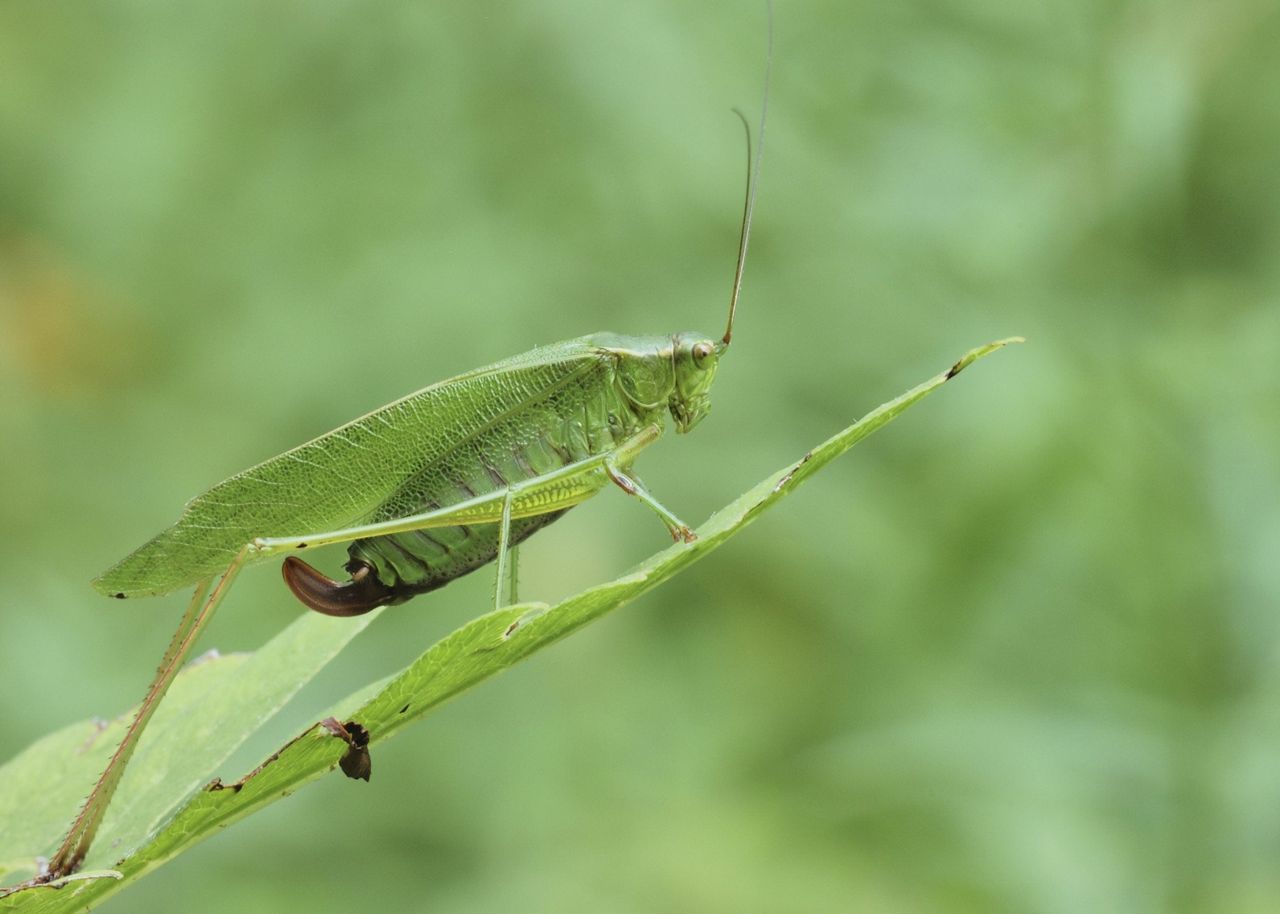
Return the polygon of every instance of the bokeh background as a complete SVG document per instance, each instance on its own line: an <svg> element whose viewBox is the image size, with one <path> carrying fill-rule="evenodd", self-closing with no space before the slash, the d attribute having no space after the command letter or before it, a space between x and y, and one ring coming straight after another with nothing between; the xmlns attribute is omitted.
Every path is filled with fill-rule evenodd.
<svg viewBox="0 0 1280 914"><path fill-rule="evenodd" d="M653 594L455 701L377 752L370 786L332 776L215 837L107 905L107 910L311 911L906 912L1276 912L1280 903L1280 10L1271 0L779 2L767 155L737 337L718 379L713 416L689 437L662 441L640 464L664 502L694 522L860 414L993 337L1024 333L1031 343L988 360L826 471L728 546ZM86 581L174 518L185 500L231 473L427 383L539 344L600 329L642 333L722 326L739 215L744 152L731 105L757 112L765 46L764 3L421 2L8 2L0 15L0 757L71 720L118 713L137 700L182 609L182 596L116 605L93 594ZM332 698L392 671L488 604L486 574L387 613L223 773L237 777ZM626 498L599 497L523 550L523 594L550 600L615 575L665 543L659 524ZM252 650L300 612L270 566L244 575L203 643Z"/></svg>

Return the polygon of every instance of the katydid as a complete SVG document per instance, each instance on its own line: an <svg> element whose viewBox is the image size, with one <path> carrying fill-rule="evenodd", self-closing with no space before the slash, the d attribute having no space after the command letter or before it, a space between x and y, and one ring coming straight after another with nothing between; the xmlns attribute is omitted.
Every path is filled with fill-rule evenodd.
<svg viewBox="0 0 1280 914"><path fill-rule="evenodd" d="M92 585L103 594L118 598L164 594L194 584L194 594L135 718L40 881L51 881L73 873L83 862L141 733L196 640L244 566L273 556L328 544L348 543L348 580L338 583L291 554L281 568L288 587L310 609L333 616L354 616L430 591L497 559L496 605L503 605L504 582L515 601L515 545L612 483L652 508L677 542L695 539L688 526L653 497L630 470L638 454L661 436L668 411L678 433L690 432L706 415L718 361L730 344L747 253L763 149L772 53L771 27L755 156L749 124L739 111L747 138L747 181L726 330L719 339L695 332L636 337L599 333L542 347L432 385L232 477L189 502L178 521L104 573Z"/></svg>

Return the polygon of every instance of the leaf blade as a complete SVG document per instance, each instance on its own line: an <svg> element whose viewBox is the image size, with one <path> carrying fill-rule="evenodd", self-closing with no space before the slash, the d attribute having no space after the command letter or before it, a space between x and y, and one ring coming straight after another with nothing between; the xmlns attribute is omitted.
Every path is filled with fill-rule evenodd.
<svg viewBox="0 0 1280 914"><path fill-rule="evenodd" d="M136 850L201 786L245 739L267 722L291 697L379 614L372 613L347 625L308 612L253 654L207 655L184 667L142 738L85 863L86 869L106 868ZM86 721L70 725L37 742L0 767L0 867L0 873L34 875L35 859L52 853L78 809L87 790L119 742L136 708L110 722Z"/></svg>

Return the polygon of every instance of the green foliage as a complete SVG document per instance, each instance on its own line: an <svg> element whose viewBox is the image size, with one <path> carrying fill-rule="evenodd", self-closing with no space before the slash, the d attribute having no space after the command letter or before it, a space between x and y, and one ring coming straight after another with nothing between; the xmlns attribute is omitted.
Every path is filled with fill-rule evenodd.
<svg viewBox="0 0 1280 914"><path fill-rule="evenodd" d="M84 867L88 871L107 866L139 846L215 771L248 736L264 724L352 639L368 625L372 615L347 623L307 613L252 655L205 656L190 664L175 682L140 743ZM60 841L86 792L106 763L132 717L132 711L112 721L88 721L71 725L43 738L0 768L0 859L6 885L33 875L36 857L49 854Z"/></svg>
<svg viewBox="0 0 1280 914"><path fill-rule="evenodd" d="M288 743L237 784L200 787L240 740L262 724L368 622L326 619L307 614L249 658L225 657L200 661L178 678L133 760L84 873L55 887L32 887L0 899L0 911L51 912L86 910L202 839L334 769L348 745L318 724ZM361 724L376 744L446 700L657 586L717 548L824 466L981 358L1011 341L1001 341L971 351L946 371L874 411L760 482L699 527L695 543L674 545L648 559L619 579L591 588L553 606L523 604L487 614L467 624L431 648L359 706L354 695L337 712ZM91 722L70 727L42 740L0 770L0 819L25 823L0 843L0 860L29 861L60 838L58 812L69 818L88 771L104 761L121 727L99 728ZM112 858L120 858L114 869L94 871Z"/></svg>

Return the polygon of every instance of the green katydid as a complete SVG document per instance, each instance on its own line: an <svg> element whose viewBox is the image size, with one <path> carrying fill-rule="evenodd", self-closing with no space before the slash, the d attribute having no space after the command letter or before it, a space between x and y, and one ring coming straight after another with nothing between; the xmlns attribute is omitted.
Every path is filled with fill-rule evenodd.
<svg viewBox="0 0 1280 914"><path fill-rule="evenodd" d="M668 410L679 434L693 429L709 412L708 394L720 357L729 347L743 275L763 150L772 44L771 28L755 157L749 124L739 111L747 136L747 183L726 329L719 339L694 332L636 337L599 333L539 348L425 388L221 482L189 503L178 521L92 582L97 591L116 598L164 594L192 584L196 590L133 721L40 881L51 881L72 874L84 860L138 739L188 653L243 567L273 556L328 544L347 543L349 580L338 584L291 554L281 566L288 587L310 610L347 617L423 594L497 559L496 604L503 603L504 581L515 601L515 545L612 483L650 506L677 541L694 539L690 529L651 495L630 470L638 454L660 437Z"/></svg>

